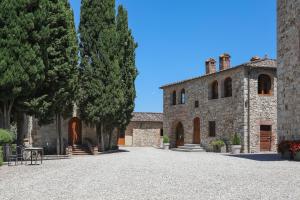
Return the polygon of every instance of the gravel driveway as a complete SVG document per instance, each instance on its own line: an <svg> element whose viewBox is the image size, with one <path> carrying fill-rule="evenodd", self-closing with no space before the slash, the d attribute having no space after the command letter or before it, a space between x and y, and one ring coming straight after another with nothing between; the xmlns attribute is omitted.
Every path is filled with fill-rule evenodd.
<svg viewBox="0 0 300 200"><path fill-rule="evenodd" d="M168 151L151 148L126 148L127 152L109 154L94 156L73 157L73 159L45 161L43 165L35 166L0 167L0 199L25 200L83 199L105 199L109 200L120 199L136 200L151 199L159 199L182 200L197 199L204 200L211 199L216 200L220 199L229 200L264 199L281 200L291 199L300 200L300 162L279 161L276 155L244 155L240 157L210 153L193 153Z"/></svg>

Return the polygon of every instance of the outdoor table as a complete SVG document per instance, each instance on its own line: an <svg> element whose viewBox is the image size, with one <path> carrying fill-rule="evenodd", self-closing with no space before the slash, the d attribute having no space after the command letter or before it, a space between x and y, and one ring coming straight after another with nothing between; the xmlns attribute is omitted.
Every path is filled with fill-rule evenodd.
<svg viewBox="0 0 300 200"><path fill-rule="evenodd" d="M33 152L36 152L36 156L37 155L39 151L41 154L41 159L40 157L41 164L42 164L44 152L44 149L40 147L28 147L24 149L24 151L28 151L30 152L30 156L31 164L32 165L33 156Z"/></svg>

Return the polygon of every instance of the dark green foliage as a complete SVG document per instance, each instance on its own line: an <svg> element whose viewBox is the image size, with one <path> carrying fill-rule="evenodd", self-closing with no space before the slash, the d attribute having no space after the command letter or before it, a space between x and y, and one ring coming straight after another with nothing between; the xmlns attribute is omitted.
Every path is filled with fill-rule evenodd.
<svg viewBox="0 0 300 200"><path fill-rule="evenodd" d="M0 145L7 144L9 144L13 142L13 136L12 136L13 134L8 131L4 129L0 129Z"/></svg>
<svg viewBox="0 0 300 200"><path fill-rule="evenodd" d="M120 68L116 51L117 39L115 19L115 4L114 0L101 0L97 1L83 0L81 8L81 18L79 30L80 34L80 44L81 66L82 70L81 75L80 106L82 118L88 122L96 124L96 127L100 142L103 150L111 147L111 136L113 128L118 126L121 107L124 103L124 95L122 89Z"/></svg>
<svg viewBox="0 0 300 200"><path fill-rule="evenodd" d="M137 46L131 33L131 31L128 26L128 16L127 12L122 6L118 6L118 14L116 20L117 26L116 31L117 29L117 53L118 55L121 74L121 78L122 82L121 82L124 94L124 103L121 108L120 115L120 127L123 131L127 127L132 117L132 113L134 109L134 101L136 96L135 85L135 80L137 76L137 70L135 64L135 50Z"/></svg>
<svg viewBox="0 0 300 200"><path fill-rule="evenodd" d="M3 148L4 147L0 146L0 166L2 166L3 162Z"/></svg>
<svg viewBox="0 0 300 200"><path fill-rule="evenodd" d="M3 123L0 127L9 128L10 124L12 110L16 109L16 105L21 104L33 95L38 83L42 81L44 77L43 74L44 67L40 55L40 46L33 40L36 27L35 26L35 2L28 0L20 0L16 1L6 0L1 0L0 3L0 107L1 105L0 113L3 117Z"/></svg>
<svg viewBox="0 0 300 200"><path fill-rule="evenodd" d="M76 34L74 24L73 12L70 7L68 0L55 0L51 1L45 0L41 0L39 13L37 15L39 29L38 36L39 34L38 41L40 45L41 55L45 68L44 72L45 76L45 80L41 83L36 96L30 103L31 108L34 108L33 113L40 118L40 122L47 122L52 120L55 115L65 113L72 105L76 88L77 78L78 72L77 67L78 57L77 59L78 50Z"/></svg>
<svg viewBox="0 0 300 200"><path fill-rule="evenodd" d="M235 133L232 139L232 145L240 145L241 144L240 140L240 136L239 136Z"/></svg>

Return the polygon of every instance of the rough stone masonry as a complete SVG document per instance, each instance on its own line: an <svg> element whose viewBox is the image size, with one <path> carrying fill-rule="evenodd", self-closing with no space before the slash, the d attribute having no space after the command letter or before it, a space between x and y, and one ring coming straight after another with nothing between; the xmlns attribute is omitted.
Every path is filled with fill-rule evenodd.
<svg viewBox="0 0 300 200"><path fill-rule="evenodd" d="M300 139L300 0L278 0L277 3L277 34L278 46L277 44L278 68L278 132L279 140L287 139L289 140Z"/></svg>

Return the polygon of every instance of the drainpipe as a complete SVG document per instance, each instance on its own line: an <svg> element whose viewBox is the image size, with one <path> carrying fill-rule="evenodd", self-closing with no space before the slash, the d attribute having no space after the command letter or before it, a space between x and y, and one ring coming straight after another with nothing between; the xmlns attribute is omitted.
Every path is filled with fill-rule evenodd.
<svg viewBox="0 0 300 200"><path fill-rule="evenodd" d="M250 76L251 68L249 65L248 70L248 75L247 79L248 83L247 86L248 84L248 92L247 96L248 100L248 104L247 109L248 109L247 118L247 142L248 147L247 149L249 154L250 152Z"/></svg>

